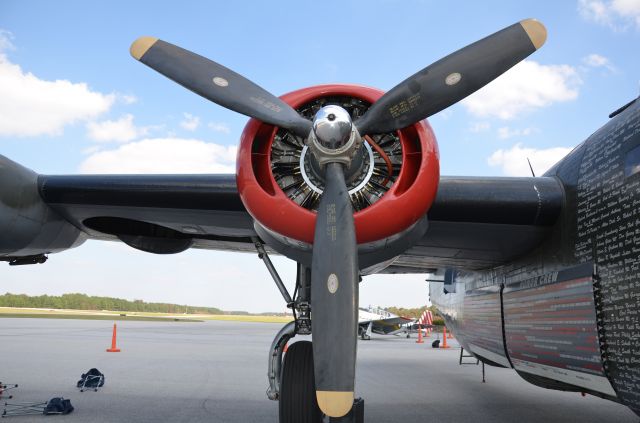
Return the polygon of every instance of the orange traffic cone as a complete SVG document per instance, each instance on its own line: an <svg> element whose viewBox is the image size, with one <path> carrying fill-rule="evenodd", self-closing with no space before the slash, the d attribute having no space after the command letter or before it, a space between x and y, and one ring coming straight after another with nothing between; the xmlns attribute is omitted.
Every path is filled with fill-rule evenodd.
<svg viewBox="0 0 640 423"><path fill-rule="evenodd" d="M287 342L284 347L283 349L283 353L286 353L288 350L288 342Z"/></svg>
<svg viewBox="0 0 640 423"><path fill-rule="evenodd" d="M422 334L422 330L419 326L418 329L418 341L417 339L416 343L420 344L424 343Z"/></svg>
<svg viewBox="0 0 640 423"><path fill-rule="evenodd" d="M442 348L447 349L445 348L449 348L449 346L447 344L447 333L446 326L443 326L443 343L441 347Z"/></svg>
<svg viewBox="0 0 640 423"><path fill-rule="evenodd" d="M111 348L110 348L105 351L110 352L118 352L122 351L116 346L116 342L117 332L116 325L115 322L113 326L112 343Z"/></svg>

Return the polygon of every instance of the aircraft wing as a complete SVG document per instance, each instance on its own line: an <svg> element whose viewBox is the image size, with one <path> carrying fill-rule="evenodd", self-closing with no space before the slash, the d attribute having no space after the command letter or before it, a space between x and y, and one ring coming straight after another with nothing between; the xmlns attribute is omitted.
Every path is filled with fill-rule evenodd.
<svg viewBox="0 0 640 423"><path fill-rule="evenodd" d="M422 239L396 259L391 265L384 269L381 273L424 273L424 269L434 270L445 268L481 269L502 264L534 249L548 236L561 212L564 201L564 190L556 177L486 177L442 176L434 203L428 213L429 227Z"/></svg>
<svg viewBox="0 0 640 423"><path fill-rule="evenodd" d="M66 222L79 233L75 237L110 240L120 240L136 248L155 253L175 253L190 247L255 252L251 237L257 236L252 218L245 209L238 193L235 175L38 175L0 155L0 169L13 184L0 188L0 192L16 191L25 192L37 185L37 195L51 211L46 219ZM428 213L428 229L418 243L397 257L384 273L424 273L433 269L451 266L482 268L501 263L532 249L548 234L561 210L564 192L554 177L507 178L503 177L444 177L440 179L439 189L434 203ZM62 229L49 230L57 235L47 234L44 216L39 218L43 223L37 232L39 237L47 236L47 242L31 243L30 248L17 248L10 235L0 242L0 258L28 256L39 251L45 254L78 245L79 241L67 239L65 245L50 245L49 239L61 239ZM15 201L35 202L34 197L26 197ZM28 232L20 226L20 234Z"/></svg>
<svg viewBox="0 0 640 423"><path fill-rule="evenodd" d="M92 239L119 238L125 242L132 237L147 237L151 245L152 238L181 239L192 241L190 247L242 251L256 251L250 238L256 236L252 219L244 207L238 194L235 175L231 174L215 175L104 175L40 176L38 180L39 191L44 201L67 220L87 233Z"/></svg>
<svg viewBox="0 0 640 423"><path fill-rule="evenodd" d="M413 319L402 317L397 316L383 319L371 320L363 320L359 321L359 326L364 330L366 330L370 323L372 326L371 331L374 333L386 335L389 334L393 334L401 329L402 325L404 325L413 322Z"/></svg>
<svg viewBox="0 0 640 423"><path fill-rule="evenodd" d="M243 206L237 191L235 175L95 175L49 176L40 175L38 179L40 193L45 202L74 225L80 228L93 238L116 238L120 235L153 235L153 229L146 224L156 225L176 231L175 235L194 239L193 247L230 250L255 251L250 238L256 235L251 217ZM533 248L548 232L559 214L563 199L563 192L555 178L545 177L508 178L504 177L445 177L441 178L435 202L428 214L429 228L421 241L396 259L386 272L391 273L424 273L424 269L462 265L468 268L481 268L505 262Z"/></svg>

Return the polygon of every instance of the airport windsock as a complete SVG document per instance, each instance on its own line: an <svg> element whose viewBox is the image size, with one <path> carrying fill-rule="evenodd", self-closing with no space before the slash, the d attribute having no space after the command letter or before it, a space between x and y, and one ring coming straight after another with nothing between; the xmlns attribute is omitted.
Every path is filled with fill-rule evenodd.
<svg viewBox="0 0 640 423"><path fill-rule="evenodd" d="M417 322L419 324L426 324L426 317L428 310L424 310Z"/></svg>
<svg viewBox="0 0 640 423"><path fill-rule="evenodd" d="M425 310L420 317L417 323L420 325L424 325L428 326L433 324L433 316L431 311L429 310ZM427 335L431 335L431 327L427 327L425 331Z"/></svg>
<svg viewBox="0 0 640 423"><path fill-rule="evenodd" d="M118 352L122 351L118 348L117 348L116 344L117 330L116 325L114 322L113 328L112 339L112 343L111 348L110 348L105 351L110 352Z"/></svg>

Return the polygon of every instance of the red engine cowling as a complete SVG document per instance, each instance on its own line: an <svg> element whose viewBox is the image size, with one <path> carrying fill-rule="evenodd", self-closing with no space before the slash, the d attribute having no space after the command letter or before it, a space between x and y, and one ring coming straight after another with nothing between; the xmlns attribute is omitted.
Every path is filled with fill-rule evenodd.
<svg viewBox="0 0 640 423"><path fill-rule="evenodd" d="M367 207L354 213L357 244L372 243L392 237L406 230L423 217L430 207L435 197L439 180L439 155L435 136L426 119L392 135L401 143L402 151L400 169L394 182L380 198ZM308 244L313 244L316 213L296 203L284 192L276 180L272 168L272 148L278 128L251 118L242 134L237 160L237 181L239 193L247 210L261 226L285 239ZM338 96L362 100L370 105L383 95L381 90L355 85L323 85L300 90L281 96L283 100L296 109L315 100Z"/></svg>

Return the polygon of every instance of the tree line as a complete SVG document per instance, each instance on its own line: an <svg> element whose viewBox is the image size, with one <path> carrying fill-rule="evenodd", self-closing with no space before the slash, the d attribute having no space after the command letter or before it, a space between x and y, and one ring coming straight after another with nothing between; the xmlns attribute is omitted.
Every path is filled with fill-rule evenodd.
<svg viewBox="0 0 640 423"><path fill-rule="evenodd" d="M223 310L213 307L198 307L165 303L148 303L141 300L128 301L124 299L107 297L91 296L77 293L65 294L58 296L40 295L42 296L30 296L22 294L16 294L6 293L0 297L0 307L35 308L62 309L87 310L102 310L136 312L182 313L193 314L224 314Z"/></svg>
<svg viewBox="0 0 640 423"><path fill-rule="evenodd" d="M7 293L0 296L0 307L33 308L82 310L102 310L132 312L152 312L176 314L251 314L245 311L226 312L214 307L202 307L182 305L167 303L148 303L141 300L131 301L119 298L92 296L78 293L64 294L60 296L51 296L47 295L35 296ZM438 316L434 306L418 308L387 307L386 310L400 316L418 319L427 308L433 312L435 325L444 325L443 319ZM271 315L275 313L261 313Z"/></svg>

